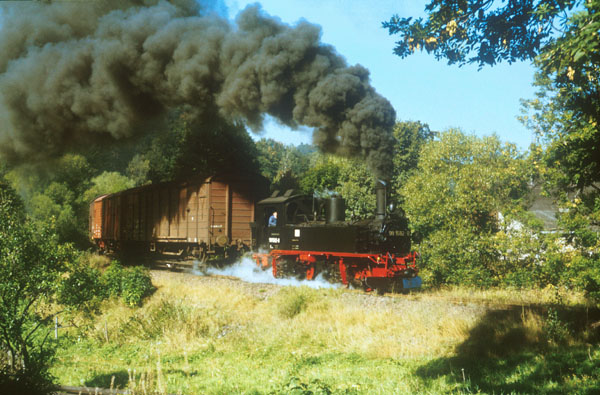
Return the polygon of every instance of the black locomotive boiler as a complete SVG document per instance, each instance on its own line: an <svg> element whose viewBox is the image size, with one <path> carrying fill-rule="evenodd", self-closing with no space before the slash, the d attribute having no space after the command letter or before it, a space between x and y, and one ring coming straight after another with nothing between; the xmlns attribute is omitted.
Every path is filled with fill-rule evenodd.
<svg viewBox="0 0 600 395"><path fill-rule="evenodd" d="M270 197L258 202L256 206L255 222L251 224L253 249L258 252L253 255L258 265L271 268L275 277L290 275L312 279L321 272L328 277L338 277L343 284L361 284L367 289L374 289L384 292L390 289L403 290L420 287L421 282L416 265L417 253L411 251L411 237L407 220L401 211L386 210L386 187L380 181L376 189L377 206L374 218L358 221L345 221L345 201L339 197L319 199L289 191L282 195L276 192Z"/></svg>

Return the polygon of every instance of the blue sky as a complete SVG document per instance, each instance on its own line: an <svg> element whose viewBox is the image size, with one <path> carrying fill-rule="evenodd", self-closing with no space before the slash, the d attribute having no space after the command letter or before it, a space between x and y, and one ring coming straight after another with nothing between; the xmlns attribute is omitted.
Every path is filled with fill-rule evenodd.
<svg viewBox="0 0 600 395"><path fill-rule="evenodd" d="M302 19L321 26L323 42L333 45L349 64L361 64L370 70L372 83L376 90L390 101L395 109L399 120L409 120L427 122L431 129L440 131L453 127L459 127L465 132L481 136L495 133L504 141L515 143L522 149L526 149L532 141L532 135L516 118L519 114L521 98L533 98L535 89L531 86L535 70L529 61L509 65L504 63L477 71L477 66L449 66L443 61L436 61L434 57L421 52L404 59L392 54L397 37L390 36L380 23L396 13L402 16L418 16L423 14L426 1L414 0L385 0L371 1L349 0L261 0L260 4L265 12L292 25ZM272 137L289 144L307 143L311 141L311 130L291 131L271 121L266 124L263 136ZM233 19L243 8L257 1L239 0L225 0L229 15Z"/></svg>

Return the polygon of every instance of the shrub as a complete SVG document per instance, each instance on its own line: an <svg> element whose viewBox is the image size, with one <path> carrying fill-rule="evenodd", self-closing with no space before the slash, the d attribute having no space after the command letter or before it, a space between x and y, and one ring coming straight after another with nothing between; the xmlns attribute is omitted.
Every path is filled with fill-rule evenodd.
<svg viewBox="0 0 600 395"><path fill-rule="evenodd" d="M101 291L102 287L100 271L85 264L80 264L75 266L65 279L59 284L58 291L58 301L63 304L72 308L76 308L85 311L89 311L96 308L98 302L105 298Z"/></svg>
<svg viewBox="0 0 600 395"><path fill-rule="evenodd" d="M122 276L121 287L122 297L125 303L131 306L140 306L143 299L152 294L155 289L152 283L148 270L145 268L139 266L124 271Z"/></svg>
<svg viewBox="0 0 600 395"><path fill-rule="evenodd" d="M146 268L142 267L124 268L118 261L114 260L104 273L101 280L103 285L105 295L108 297L117 297L121 296L125 303L130 306L140 306L144 298L152 294L155 288L152 284L149 272Z"/></svg>
<svg viewBox="0 0 600 395"><path fill-rule="evenodd" d="M110 297L115 296L121 295L122 291L122 284L123 274L124 270L121 264L117 260L113 260L110 265L104 273L102 279L106 295Z"/></svg>

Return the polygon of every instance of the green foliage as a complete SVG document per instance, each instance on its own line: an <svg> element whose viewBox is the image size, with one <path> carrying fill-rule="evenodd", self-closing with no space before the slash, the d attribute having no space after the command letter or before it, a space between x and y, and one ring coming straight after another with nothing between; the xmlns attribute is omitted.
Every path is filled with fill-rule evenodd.
<svg viewBox="0 0 600 395"><path fill-rule="evenodd" d="M537 136L537 146L531 147L536 157L535 164L540 170L545 190L555 198L560 208L558 227L566 236L562 249L549 254L549 259L559 272L554 280L558 283L586 290L588 296L596 302L600 301L597 289L600 263L598 226L600 226L600 152L600 86L598 65L600 61L600 3L596 1L587 1L572 14L564 27L564 33L546 47L536 59L536 64L540 70L534 83L538 87L537 98L523 102L524 115L521 119Z"/></svg>
<svg viewBox="0 0 600 395"><path fill-rule="evenodd" d="M299 189L306 190L302 183L301 179L308 170L310 163L310 159L316 148L307 145L293 146L287 146L281 143L271 139L261 139L256 142L257 158L260 168L261 174L273 182L270 189L284 191L288 189ZM306 193L313 193L311 191Z"/></svg>
<svg viewBox="0 0 600 395"><path fill-rule="evenodd" d="M394 182L401 186L410 173L417 167L421 150L424 145L435 137L437 133L430 130L428 125L417 121L406 121L402 122L397 122L393 131L395 141L394 166Z"/></svg>
<svg viewBox="0 0 600 395"><path fill-rule="evenodd" d="M0 278L0 340L1 348L9 355L0 368L0 381L6 390L13 384L22 390L34 393L44 393L51 381L47 371L49 361L54 350L40 333L52 317L48 314L40 314L39 309L44 302L52 302L57 285L66 269L66 262L72 259L72 249L56 244L56 238L51 228L35 226L25 220L23 205L13 190L4 181L0 181Z"/></svg>
<svg viewBox="0 0 600 395"><path fill-rule="evenodd" d="M215 114L214 118L206 120L201 125L182 108L171 113L166 125L166 130L159 130L154 133L147 147L142 149L141 157L135 160L139 162L148 161L149 165L147 176L152 182L158 182L184 179L193 176L207 176L219 173L238 173L242 169L249 173L258 173L257 152L254 144L243 125L230 123ZM141 167L137 163L130 166Z"/></svg>
<svg viewBox="0 0 600 395"><path fill-rule="evenodd" d="M91 187L83 193L82 199L89 203L98 196L105 194L114 193L131 188L135 185L134 181L124 176L117 172L103 172L103 173L91 179Z"/></svg>
<svg viewBox="0 0 600 395"><path fill-rule="evenodd" d="M499 213L512 219L518 218L523 211L524 199L528 191L529 172L526 161L513 145L501 143L497 137L478 138L466 135L456 130L450 130L441 134L439 140L430 141L423 147L418 167L406 181L400 191L404 200L404 207L414 229L420 232L424 237L422 248L425 280L435 284L471 284L485 286L499 284L511 267L526 265L520 259L527 256L527 250L515 250L519 243L500 242L502 237L513 238L505 232L508 225L500 219ZM534 237L528 236L530 242Z"/></svg>
<svg viewBox="0 0 600 395"><path fill-rule="evenodd" d="M126 174L129 179L133 182L134 186L139 186L149 183L148 174L150 170L150 163L149 159L145 158L140 154L136 154L129 163L127 167Z"/></svg>
<svg viewBox="0 0 600 395"><path fill-rule="evenodd" d="M91 178L93 171L88 161L84 156L77 154L66 154L58 159L57 163L52 168L54 169L52 176L53 181L59 184L64 184L67 190L71 191L76 195L84 190L86 186L86 182Z"/></svg>
<svg viewBox="0 0 600 395"><path fill-rule="evenodd" d="M372 217L375 212L375 189L376 177L367 167L365 163L357 160L344 159L339 161L342 165L340 171L339 191L346 201L346 217L349 219L362 219Z"/></svg>
<svg viewBox="0 0 600 395"><path fill-rule="evenodd" d="M0 358L0 390L4 393L47 393L52 380L47 372L54 350L54 344L48 341L48 326L57 312L48 306L61 306L68 310L92 312L104 297L99 270L90 267L82 258L76 260L76 253L70 245L59 244L57 235L51 226L27 220L23 204L14 191L5 181L0 180L0 276L3 280L0 284L0 347L8 358ZM122 272L120 277L123 297L128 305L139 305L143 297L147 296L153 288L147 271L141 268L136 268ZM48 188L48 198L52 199L53 191L65 191L61 188Z"/></svg>
<svg viewBox="0 0 600 395"><path fill-rule="evenodd" d="M83 263L80 263L73 266L69 272L58 285L58 290L57 301L73 310L84 312L90 312L94 310L98 307L98 303L104 298L102 291L101 274L99 270Z"/></svg>
<svg viewBox="0 0 600 395"><path fill-rule="evenodd" d="M537 135L537 143L532 148L532 174L538 171L546 191L555 197L561 209L559 225L568 238L522 235L519 244L522 248L527 237L540 253L530 249L522 256L540 256L540 261L532 265L534 259L516 259L507 246L515 241L515 237L499 238L507 254L514 257L508 260L510 276L503 278L511 284L536 283L575 285L587 290L590 297L596 300L596 269L600 260L598 251L599 239L597 230L600 225L600 147L600 76L598 66L600 62L600 2L578 0L505 2L432 0L426 7L427 20L394 17L384 24L391 34L400 34L401 38L394 51L402 58L422 48L437 57L447 59L449 63L491 65L502 60L510 62L523 59L534 59L539 70L534 84L539 88L535 98L523 102L524 114L520 119ZM552 30L558 20L561 29ZM570 267L579 267L578 271L571 270Z"/></svg>
<svg viewBox="0 0 600 395"><path fill-rule="evenodd" d="M150 295L154 292L155 288L152 283L149 272L145 267L137 266L124 271L121 283L121 293L123 301L128 305L132 307L139 306L141 305L144 298Z"/></svg>
<svg viewBox="0 0 600 395"><path fill-rule="evenodd" d="M118 296L122 294L122 284L123 274L124 270L122 265L117 261L113 260L110 265L105 271L102 276L103 289L104 289L107 296L112 297Z"/></svg>
<svg viewBox="0 0 600 395"><path fill-rule="evenodd" d="M123 301L129 306L133 307L141 305L144 298L152 294L156 289L152 283L149 272L146 268L140 266L129 268L125 268L117 261L112 261L110 265L104 272L100 281L105 296L110 297L121 297Z"/></svg>
<svg viewBox="0 0 600 395"><path fill-rule="evenodd" d="M281 163L285 154L285 145L272 139L265 139L263 138L255 143L258 153L258 160L262 175L270 180L274 180L280 172Z"/></svg>
<svg viewBox="0 0 600 395"><path fill-rule="evenodd" d="M536 83L539 88L537 100L525 102L527 107L535 113L529 124L548 145L547 161L563 171L570 181L580 189L600 180L600 167L598 147L600 142L600 71L598 67L600 63L600 1L587 1L581 11L573 14L566 25L564 34L548 45L535 61L540 70Z"/></svg>
<svg viewBox="0 0 600 395"><path fill-rule="evenodd" d="M300 186L303 193L310 194L314 193L318 195L326 194L334 191L339 187L341 167L342 167L340 161L330 156L322 156L317 159L316 163L312 166L304 173L300 182Z"/></svg>
<svg viewBox="0 0 600 395"><path fill-rule="evenodd" d="M400 38L394 50L395 54L403 58L419 50L424 50L435 55L437 59L447 59L449 64L457 63L461 65L468 63L476 63L480 65L492 65L503 60L511 63L518 60L532 59L546 46L553 43L553 24L557 19L564 25L567 19L565 12L583 4L584 0L535 1L531 0L515 2L511 1L499 4L491 0L469 0L457 2L452 0L431 0L425 8L428 18L402 18L396 15L382 25L392 34L399 34Z"/></svg>
<svg viewBox="0 0 600 395"><path fill-rule="evenodd" d="M544 321L543 332L548 342L558 345L564 345L570 337L570 333L569 329L568 324L559 318L559 313L555 308L551 307L548 311L546 320Z"/></svg>
<svg viewBox="0 0 600 395"><path fill-rule="evenodd" d="M68 154L47 165L46 169L24 167L12 169L6 177L21 196L25 197L26 210L33 220L42 227L52 222L59 237L59 242L72 242L81 247L86 247L88 243L87 231L88 209L89 202L82 198L84 191L90 187L90 178L93 172L86 158L76 154ZM52 168L52 172L47 171Z"/></svg>

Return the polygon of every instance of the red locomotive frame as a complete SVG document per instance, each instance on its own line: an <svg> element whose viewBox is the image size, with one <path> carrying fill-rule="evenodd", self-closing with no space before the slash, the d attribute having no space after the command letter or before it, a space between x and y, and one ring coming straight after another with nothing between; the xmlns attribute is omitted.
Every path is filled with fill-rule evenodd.
<svg viewBox="0 0 600 395"><path fill-rule="evenodd" d="M391 280L407 278L409 273L411 278L418 274L416 263L418 252L412 252L403 256L396 256L390 253L384 254L356 253L312 251L278 250L273 250L268 253L259 253L253 254L253 258L260 267L265 268L272 267L273 276L278 277L278 261L283 258L293 259L297 263L305 265L306 271L306 279L311 280L315 277L315 264L319 261L331 262L338 265L342 283L347 287L353 279L366 285L372 279Z"/></svg>

